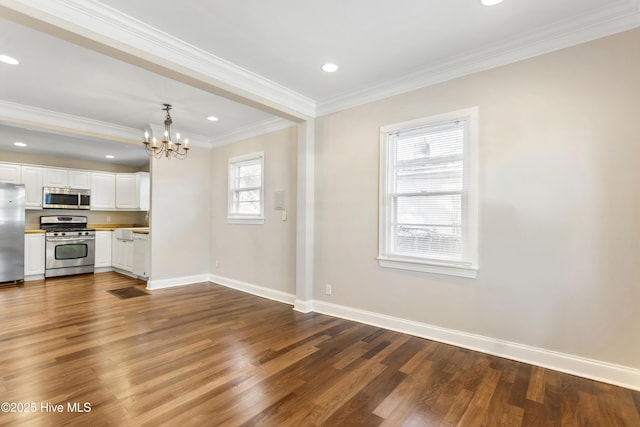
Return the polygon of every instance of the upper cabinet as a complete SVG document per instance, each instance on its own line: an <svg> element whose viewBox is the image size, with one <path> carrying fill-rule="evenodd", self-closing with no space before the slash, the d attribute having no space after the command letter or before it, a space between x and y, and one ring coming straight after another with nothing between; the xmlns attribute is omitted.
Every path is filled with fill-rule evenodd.
<svg viewBox="0 0 640 427"><path fill-rule="evenodd" d="M43 186L48 187L67 187L68 177L67 170L63 169L53 168L43 168Z"/></svg>
<svg viewBox="0 0 640 427"><path fill-rule="evenodd" d="M7 182L15 184L25 184L25 208L30 209L42 209L42 168L35 166L22 165L18 164L0 163L0 182Z"/></svg>
<svg viewBox="0 0 640 427"><path fill-rule="evenodd" d="M91 210L111 210L115 209L115 196L116 192L115 181L115 174L104 172L93 172L91 179L92 186L91 187Z"/></svg>
<svg viewBox="0 0 640 427"><path fill-rule="evenodd" d="M148 211L150 202L150 176L149 172L125 173L97 172L49 167L44 167L22 164L4 163L0 162L0 182L6 182L25 185L25 208L30 209L42 209L43 195L43 187L67 187L77 189L91 189L91 210L135 210Z"/></svg>
<svg viewBox="0 0 640 427"><path fill-rule="evenodd" d="M81 189L91 189L91 171L72 170L68 170L68 186L72 188Z"/></svg>
<svg viewBox="0 0 640 427"><path fill-rule="evenodd" d="M139 210L149 210L150 180L149 173L145 172L139 172L137 173L122 173L116 174L116 209Z"/></svg>
<svg viewBox="0 0 640 427"><path fill-rule="evenodd" d="M43 187L43 169L40 167L23 165L21 168L21 183L25 185L25 207L33 209L42 209L43 195L42 189Z"/></svg>
<svg viewBox="0 0 640 427"><path fill-rule="evenodd" d="M20 178L21 172L20 165L4 163L5 164L0 164L0 182L4 182L16 184L20 184Z"/></svg>
<svg viewBox="0 0 640 427"><path fill-rule="evenodd" d="M44 168L43 179L43 185L47 187L67 187L79 189L91 189L91 171L71 170L56 168Z"/></svg>

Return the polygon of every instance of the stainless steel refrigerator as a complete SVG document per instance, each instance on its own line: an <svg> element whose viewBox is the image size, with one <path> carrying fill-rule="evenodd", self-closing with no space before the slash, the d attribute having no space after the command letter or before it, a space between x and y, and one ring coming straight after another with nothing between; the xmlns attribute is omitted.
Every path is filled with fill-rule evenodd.
<svg viewBox="0 0 640 427"><path fill-rule="evenodd" d="M19 185L0 182L0 285L12 284L14 282L24 280L24 245L25 215L25 190L24 185Z"/></svg>

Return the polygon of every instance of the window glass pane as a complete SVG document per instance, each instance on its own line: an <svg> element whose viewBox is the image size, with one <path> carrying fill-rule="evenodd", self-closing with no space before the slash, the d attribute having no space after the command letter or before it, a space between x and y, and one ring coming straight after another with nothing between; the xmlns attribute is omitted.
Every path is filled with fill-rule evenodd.
<svg viewBox="0 0 640 427"><path fill-rule="evenodd" d="M260 203L258 202L246 202L242 201L237 204L238 208L238 212L236 213L243 214L260 214Z"/></svg>
<svg viewBox="0 0 640 427"><path fill-rule="evenodd" d="M238 168L238 176L240 177L253 176L260 175L261 171L261 165L258 163L254 163L252 164L248 164L240 165Z"/></svg>
<svg viewBox="0 0 640 427"><path fill-rule="evenodd" d="M394 225L392 228L393 252L403 255L420 257L424 257L452 259L459 259L462 248L462 232L461 227L445 227L429 226L407 225Z"/></svg>
<svg viewBox="0 0 640 427"><path fill-rule="evenodd" d="M239 202L252 201L259 201L260 199L260 190L241 190L236 192L236 200L241 201Z"/></svg>
<svg viewBox="0 0 640 427"><path fill-rule="evenodd" d="M251 176L240 177L237 181L237 188L258 187L261 185L261 176L259 175L249 175Z"/></svg>
<svg viewBox="0 0 640 427"><path fill-rule="evenodd" d="M400 165L395 169L396 175L396 192L403 193L435 192L450 191L462 191L463 179L463 162L461 158L460 160L450 160L439 162L433 162L429 163L421 162L421 164L415 163L411 165Z"/></svg>
<svg viewBox="0 0 640 427"><path fill-rule="evenodd" d="M461 226L462 221L461 194L455 195L429 196L399 196L396 201L396 223L405 225L414 224L429 226L433 225L442 226Z"/></svg>
<svg viewBox="0 0 640 427"><path fill-rule="evenodd" d="M237 170L236 181L236 188L257 187L261 186L261 164L248 164L240 165Z"/></svg>
<svg viewBox="0 0 640 427"><path fill-rule="evenodd" d="M460 121L448 126L448 129L441 129L443 126L431 126L416 130L398 133L396 144L396 161L399 163L421 159L444 157L454 155L462 156L464 144L464 122Z"/></svg>

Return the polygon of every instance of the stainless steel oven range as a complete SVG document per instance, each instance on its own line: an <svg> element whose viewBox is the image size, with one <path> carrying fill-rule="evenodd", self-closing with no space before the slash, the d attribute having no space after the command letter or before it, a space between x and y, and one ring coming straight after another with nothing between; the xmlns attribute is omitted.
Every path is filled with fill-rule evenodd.
<svg viewBox="0 0 640 427"><path fill-rule="evenodd" d="M87 216L67 216L59 215L57 216L40 216L40 228L45 230L46 249L45 254L45 278L94 272L95 256L95 230L87 227Z"/></svg>

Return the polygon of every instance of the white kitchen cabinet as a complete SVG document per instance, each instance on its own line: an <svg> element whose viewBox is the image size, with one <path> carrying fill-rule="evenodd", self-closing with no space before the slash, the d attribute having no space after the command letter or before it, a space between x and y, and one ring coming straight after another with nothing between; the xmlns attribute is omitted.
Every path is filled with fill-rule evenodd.
<svg viewBox="0 0 640 427"><path fill-rule="evenodd" d="M136 178L135 174L127 173L116 174L116 208L121 209L134 209L138 206L136 186Z"/></svg>
<svg viewBox="0 0 640 427"><path fill-rule="evenodd" d="M43 186L48 187L66 187L68 184L68 175L66 169L54 168L43 168Z"/></svg>
<svg viewBox="0 0 640 427"><path fill-rule="evenodd" d="M91 189L91 171L76 170L72 170L60 168L44 168L43 175L43 185L47 187L68 187L78 189Z"/></svg>
<svg viewBox="0 0 640 427"><path fill-rule="evenodd" d="M0 163L0 182L4 182L16 184L20 184L21 170L21 166L17 164L4 163Z"/></svg>
<svg viewBox="0 0 640 427"><path fill-rule="evenodd" d="M111 210L115 209L115 196L116 192L115 181L115 174L111 173L93 172L91 178L91 210Z"/></svg>
<svg viewBox="0 0 640 427"><path fill-rule="evenodd" d="M137 173L122 173L116 174L116 209L139 210L149 210L150 177L148 172L139 172Z"/></svg>
<svg viewBox="0 0 640 427"><path fill-rule="evenodd" d="M42 232L37 234L25 234L25 240L24 257L25 277L32 276L40 276L45 274L45 236Z"/></svg>
<svg viewBox="0 0 640 427"><path fill-rule="evenodd" d="M91 189L91 172L83 170L68 170L68 185L70 188L81 189Z"/></svg>
<svg viewBox="0 0 640 427"><path fill-rule="evenodd" d="M133 241L127 241L124 245L124 266L125 266L124 270L130 272L134 271L133 270Z"/></svg>
<svg viewBox="0 0 640 427"><path fill-rule="evenodd" d="M112 267L112 231L96 231L95 238L95 268Z"/></svg>
<svg viewBox="0 0 640 427"><path fill-rule="evenodd" d="M25 185L25 207L28 209L42 209L43 194L42 190L43 186L43 171L41 167L23 165L21 168L21 183Z"/></svg>
<svg viewBox="0 0 640 427"><path fill-rule="evenodd" d="M137 187L138 185L139 208L143 211L148 211L150 206L150 173L146 172L138 172L136 174L138 178Z"/></svg>
<svg viewBox="0 0 640 427"><path fill-rule="evenodd" d="M133 236L133 274L139 277L149 278L149 249L148 234L134 233Z"/></svg>
<svg viewBox="0 0 640 427"><path fill-rule="evenodd" d="M112 266L119 269L129 272L133 272L133 237L130 229L117 229L113 232L112 243Z"/></svg>

